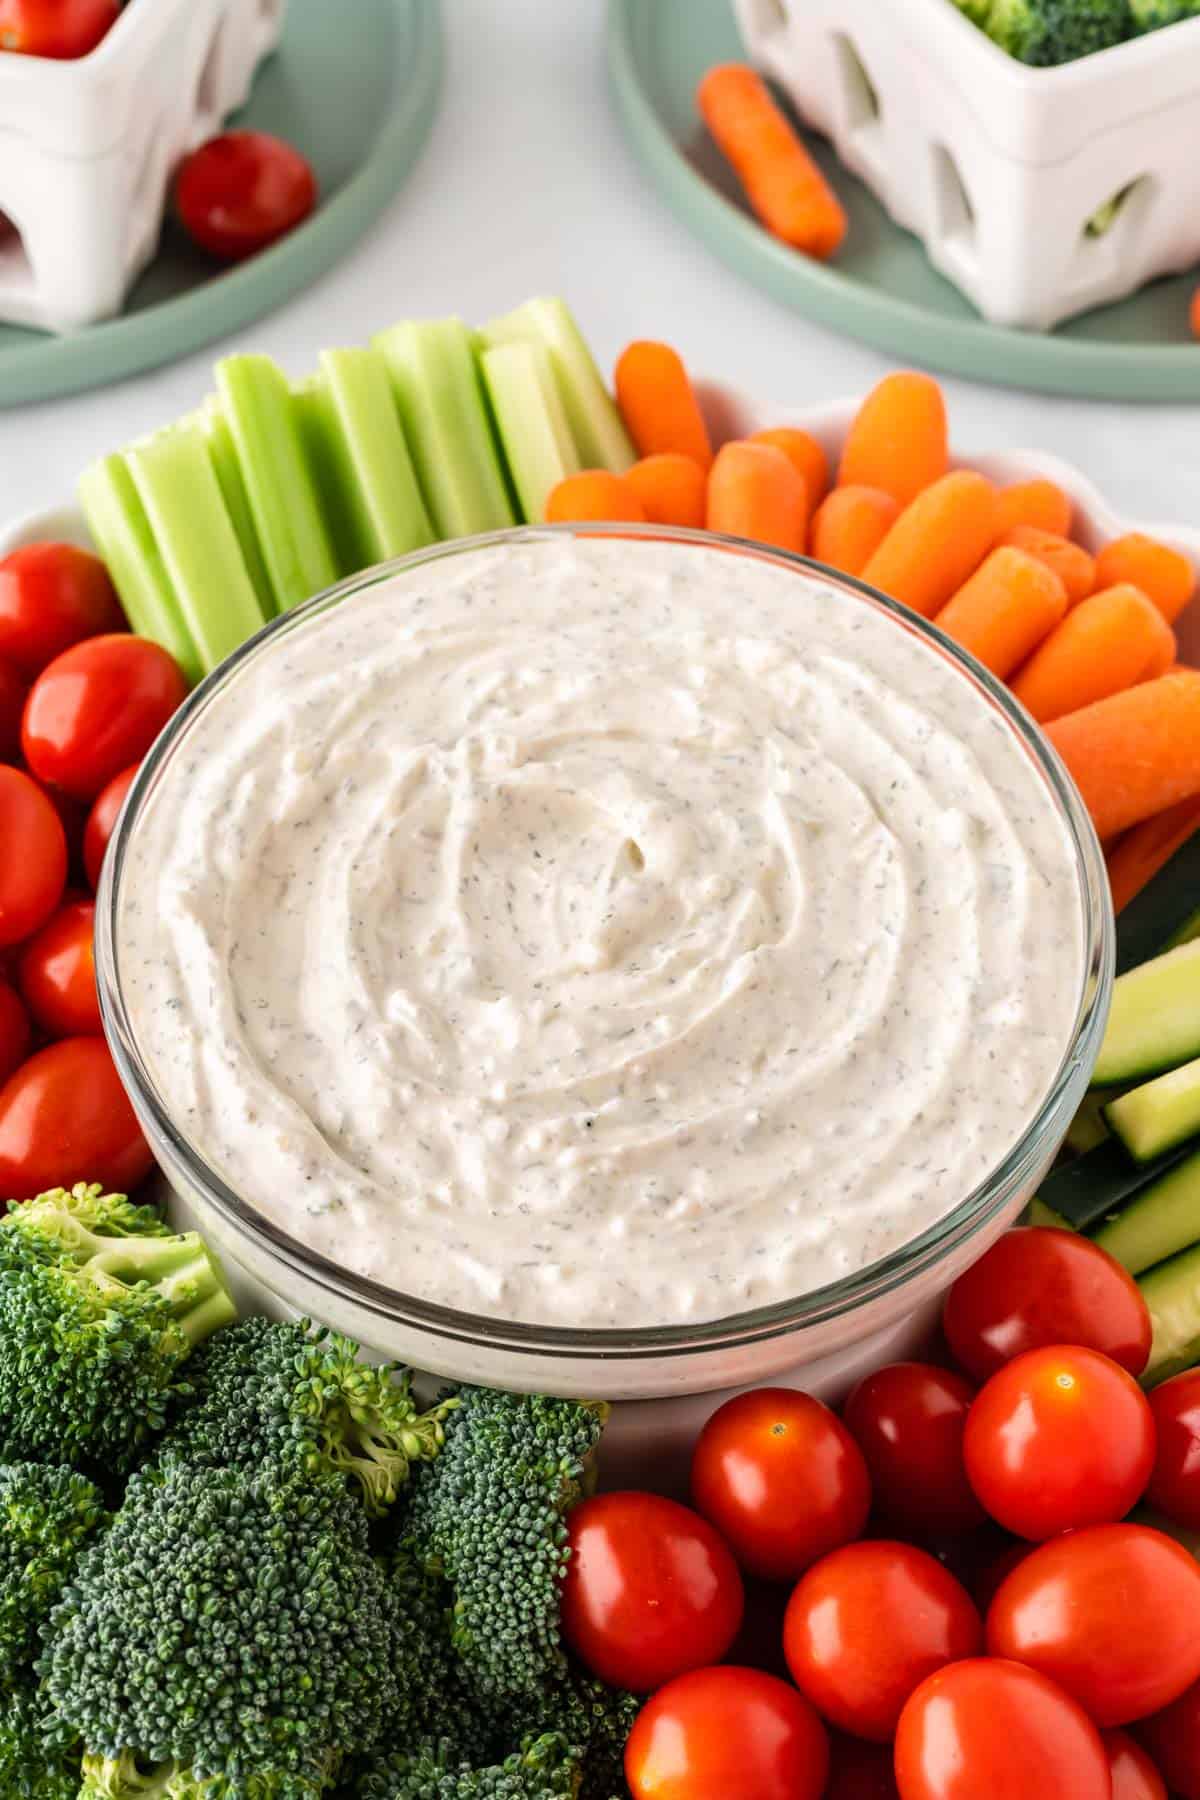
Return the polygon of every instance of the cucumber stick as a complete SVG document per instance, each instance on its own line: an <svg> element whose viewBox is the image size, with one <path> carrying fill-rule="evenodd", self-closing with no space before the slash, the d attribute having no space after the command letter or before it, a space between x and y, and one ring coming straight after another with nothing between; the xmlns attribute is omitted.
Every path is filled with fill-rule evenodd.
<svg viewBox="0 0 1200 1800"><path fill-rule="evenodd" d="M1053 1169L1041 1184L1038 1199L1075 1229L1087 1232L1116 1213L1186 1157L1186 1149L1175 1149L1145 1165L1134 1164L1121 1144L1109 1137L1098 1145Z"/></svg>
<svg viewBox="0 0 1200 1800"><path fill-rule="evenodd" d="M1200 1358L1200 1244L1193 1244L1190 1248L1153 1268L1139 1278L1138 1284L1150 1314L1153 1334L1149 1363L1141 1378L1143 1385L1153 1386L1194 1365Z"/></svg>
<svg viewBox="0 0 1200 1800"><path fill-rule="evenodd" d="M516 521L497 450L468 330L460 319L403 322L377 336L372 342L385 361L407 440L413 452L428 508L438 536L446 540L509 527Z"/></svg>
<svg viewBox="0 0 1200 1800"><path fill-rule="evenodd" d="M434 543L435 537L406 442L384 360L376 350L357 348L327 351L321 354L318 374L300 389L304 431L327 519L331 522L343 573L350 573Z"/></svg>
<svg viewBox="0 0 1200 1800"><path fill-rule="evenodd" d="M247 572L254 586L264 618L270 618L276 611L273 591L254 524L249 498L230 427L217 399L213 395L196 417L206 437L209 454L224 500L227 513L238 538Z"/></svg>
<svg viewBox="0 0 1200 1800"><path fill-rule="evenodd" d="M92 536L108 568L129 621L137 633L156 642L175 658L189 684L200 680L204 672L200 654L185 621L175 590L124 456L113 454L98 460L85 471L78 484L79 499Z"/></svg>
<svg viewBox="0 0 1200 1800"><path fill-rule="evenodd" d="M1093 1085L1128 1083L1178 1066L1200 1054L1200 939L1178 947L1122 975L1115 983L1107 1030L1093 1075Z"/></svg>
<svg viewBox="0 0 1200 1800"><path fill-rule="evenodd" d="M1179 1160L1136 1193L1125 1206L1094 1233L1094 1240L1135 1276L1200 1240L1200 1152L1192 1152Z"/></svg>
<svg viewBox="0 0 1200 1800"><path fill-rule="evenodd" d="M581 467L562 399L554 379L548 352L539 344L513 343L482 349L480 366L521 513L526 522L541 523L545 517L546 500L554 485Z"/></svg>
<svg viewBox="0 0 1200 1800"><path fill-rule="evenodd" d="M264 613L246 567L238 537L230 520L201 426L186 422L167 429L130 448L126 461L205 672L212 670L266 623Z"/></svg>
<svg viewBox="0 0 1200 1800"><path fill-rule="evenodd" d="M1200 1057L1129 1091L1109 1103L1103 1111L1109 1127L1137 1162L1146 1161L1200 1133Z"/></svg>
<svg viewBox="0 0 1200 1800"><path fill-rule="evenodd" d="M1200 891L1200 832L1188 838L1150 881L1122 908L1117 921L1117 972L1119 976L1166 950L1200 937L1200 907L1196 901Z"/></svg>
<svg viewBox="0 0 1200 1800"><path fill-rule="evenodd" d="M335 583L339 573L333 545L322 515L318 490L306 457L292 395L282 371L265 355L237 355L219 361L215 371L219 398L233 438L255 526L279 611L287 610Z"/></svg>
<svg viewBox="0 0 1200 1800"><path fill-rule="evenodd" d="M558 298L535 298L484 326L479 336L487 348L515 341L542 345L548 353L582 467L625 472L636 459L635 450L585 339L567 305Z"/></svg>

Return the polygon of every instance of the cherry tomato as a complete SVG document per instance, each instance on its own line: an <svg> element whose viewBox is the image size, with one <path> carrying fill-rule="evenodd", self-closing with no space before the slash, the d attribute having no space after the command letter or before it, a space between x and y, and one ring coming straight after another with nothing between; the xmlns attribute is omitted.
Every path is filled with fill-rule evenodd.
<svg viewBox="0 0 1200 1800"><path fill-rule="evenodd" d="M1052 1347L1026 1352L990 1378L969 1411L964 1440L966 1467L973 1488L989 1513L1012 1533L1039 1542L1066 1530L1122 1519L1143 1494L1155 1460L1154 1420L1148 1402L1130 1374L1102 1354L1082 1347Z"/></svg>
<svg viewBox="0 0 1200 1800"><path fill-rule="evenodd" d="M626 1747L624 1769L635 1800L782 1800L818 1800L823 1794L829 1763L828 1739L821 1722L803 1697L785 1682L758 1671L730 1666L700 1669L676 1678L649 1700L637 1718Z"/></svg>
<svg viewBox="0 0 1200 1800"><path fill-rule="evenodd" d="M1159 1772L1148 1753L1127 1734L1120 1731L1109 1731L1101 1734L1109 1761L1112 1781L1113 1800L1168 1800L1167 1789Z"/></svg>
<svg viewBox="0 0 1200 1800"><path fill-rule="evenodd" d="M647 1693L682 1673L722 1659L741 1628L744 1600L741 1578L729 1549L708 1523L685 1506L655 1494L627 1491L598 1495L575 1508L567 1520L570 1555L562 1593L561 1624L566 1641L589 1669L606 1683Z"/></svg>
<svg viewBox="0 0 1200 1800"><path fill-rule="evenodd" d="M792 1678L826 1720L852 1735L880 1743L891 1741L904 1704L924 1679L946 1663L979 1654L984 1633L980 1616L965 1589L930 1555L909 1545L888 1541L864 1541L835 1551L816 1564L801 1579L792 1596L785 1619L784 1648Z"/></svg>
<svg viewBox="0 0 1200 1800"><path fill-rule="evenodd" d="M824 1800L898 1800L891 1744L880 1746L839 1735L831 1739L831 1765Z"/></svg>
<svg viewBox="0 0 1200 1800"><path fill-rule="evenodd" d="M25 759L36 777L80 799L93 800L107 783L144 754L187 694L185 679L172 657L158 645L126 633L92 638L61 653L37 678L26 702L22 736Z"/></svg>
<svg viewBox="0 0 1200 1800"><path fill-rule="evenodd" d="M35 1021L44 1032L55 1038L101 1034L102 1026L96 986L93 942L95 905L91 900L72 900L63 905L28 942L22 953L19 978L22 994Z"/></svg>
<svg viewBox="0 0 1200 1800"><path fill-rule="evenodd" d="M1148 1396L1157 1431L1156 1458L1147 1493L1149 1501L1170 1520L1189 1529L1200 1529L1200 1369L1191 1369L1156 1387Z"/></svg>
<svg viewBox="0 0 1200 1800"><path fill-rule="evenodd" d="M907 1532L933 1533L966 1531L984 1522L985 1514L967 1479L963 1457L963 1432L975 1389L960 1375L929 1364L911 1362L888 1365L865 1377L852 1392L842 1413L846 1424L862 1451L870 1474L877 1513L897 1528Z"/></svg>
<svg viewBox="0 0 1200 1800"><path fill-rule="evenodd" d="M910 1699L899 1722L895 1747L895 1771L902 1800L1050 1800L1111 1800L1110 1766L1098 1730L1075 1701L1039 1672L1004 1660L975 1659L953 1664L930 1677Z"/></svg>
<svg viewBox="0 0 1200 1800"><path fill-rule="evenodd" d="M98 45L119 17L119 0L0 0L0 51L10 51L61 60L77 59L86 55Z"/></svg>
<svg viewBox="0 0 1200 1800"><path fill-rule="evenodd" d="M1200 1568L1186 1550L1160 1532L1137 1524L1114 1524L1073 1532L1035 1549L1010 1573L993 1600L986 1622L989 1652L1034 1666L1073 1695L1100 1726L1121 1726L1168 1705L1200 1676Z"/></svg>
<svg viewBox="0 0 1200 1800"><path fill-rule="evenodd" d="M51 660L76 643L93 636L121 632L127 625L105 565L94 555L68 543L48 542L24 545L0 560L0 654L31 682Z"/></svg>
<svg viewBox="0 0 1200 1800"><path fill-rule="evenodd" d="M1133 1279L1108 1253L1089 1240L1065 1229L1019 1228L1001 1237L950 1289L943 1316L944 1332L957 1363L982 1382L1025 1350L1063 1344L1078 1344L1100 1351L1135 1375L1142 1373L1149 1356L1152 1331L1147 1307Z"/></svg>
<svg viewBox="0 0 1200 1800"><path fill-rule="evenodd" d="M1137 1736L1149 1751L1162 1774L1170 1791L1186 1800L1200 1800L1200 1681L1167 1707L1140 1722L1137 1727Z"/></svg>
<svg viewBox="0 0 1200 1800"><path fill-rule="evenodd" d="M126 1192L137 1186L153 1168L153 1159L102 1037L77 1037L63 1040L36 1053L0 1089L0 1195L25 1198L52 1187L69 1186L80 1180L100 1182L106 1188Z"/></svg>
<svg viewBox="0 0 1200 1800"><path fill-rule="evenodd" d="M125 797L140 766L135 763L113 778L103 789L95 801L88 816L83 838L83 859L88 880L94 891L98 889L103 860Z"/></svg>
<svg viewBox="0 0 1200 1800"><path fill-rule="evenodd" d="M0 914L0 947L19 943L37 929L58 906L67 878L67 845L63 827L53 805L38 785L23 772L0 764Z"/></svg>
<svg viewBox="0 0 1200 1800"><path fill-rule="evenodd" d="M18 758L20 750L21 718L28 685L11 662L0 655L0 762L13 762Z"/></svg>
<svg viewBox="0 0 1200 1800"><path fill-rule="evenodd" d="M746 1571L769 1579L792 1580L828 1551L858 1538L865 1526L871 1503L870 1483L864 1458L849 1432L829 1409L805 1393L783 1388L762 1388L729 1400L710 1417L696 1444L691 1471L692 1498L699 1511L717 1527Z"/></svg>
<svg viewBox="0 0 1200 1800"><path fill-rule="evenodd" d="M0 1085L4 1084L27 1056L31 1040L31 1028L26 1010L16 991L7 981L0 979Z"/></svg>
<svg viewBox="0 0 1200 1800"><path fill-rule="evenodd" d="M251 256L289 232L312 212L317 202L317 182L311 165L291 144L260 131L233 130L211 139L185 158L178 173L175 192L177 210L185 229L197 244L210 253L226 260L238 260Z"/></svg>

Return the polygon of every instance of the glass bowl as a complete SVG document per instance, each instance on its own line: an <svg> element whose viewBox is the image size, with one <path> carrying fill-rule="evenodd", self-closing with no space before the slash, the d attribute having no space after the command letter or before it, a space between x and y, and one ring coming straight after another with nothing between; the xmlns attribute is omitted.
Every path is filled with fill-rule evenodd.
<svg viewBox="0 0 1200 1800"><path fill-rule="evenodd" d="M781 1375L836 1369L848 1380L873 1345L898 1343L933 1307L948 1283L1016 1218L1054 1158L1088 1083L1104 1029L1112 984L1115 932L1102 853L1081 801L1053 751L1005 689L931 625L867 587L806 559L711 534L647 526L528 527L439 546L351 578L266 626L192 693L141 764L106 858L97 907L97 973L104 1024L116 1063L153 1150L177 1197L177 1213L192 1220L220 1249L253 1302L264 1310L290 1309L341 1329L377 1351L439 1375L524 1390L628 1400L709 1393ZM273 653L280 641L347 598L395 573L499 544L573 531L625 538L634 556L639 539L667 540L761 559L820 579L894 619L897 628L930 640L1007 723L1039 771L1074 847L1084 936L1083 975L1071 1039L1039 1113L991 1174L936 1223L895 1252L846 1278L790 1300L716 1320L683 1326L575 1329L535 1325L455 1311L359 1276L316 1253L240 1199L174 1121L143 1058L123 996L116 928L128 847L144 810L204 709L250 664Z"/></svg>

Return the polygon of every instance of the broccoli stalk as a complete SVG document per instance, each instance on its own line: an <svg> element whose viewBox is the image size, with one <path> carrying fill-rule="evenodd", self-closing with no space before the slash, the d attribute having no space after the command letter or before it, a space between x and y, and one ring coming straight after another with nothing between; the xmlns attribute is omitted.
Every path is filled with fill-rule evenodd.
<svg viewBox="0 0 1200 1800"><path fill-rule="evenodd" d="M1013 57L1031 66L1052 66L1070 62L1120 43L1128 36L1130 25L1128 0L992 0L983 26L990 38Z"/></svg>
<svg viewBox="0 0 1200 1800"><path fill-rule="evenodd" d="M118 1475L136 1464L147 1441L163 1427L169 1400L186 1389L179 1370L195 1346L237 1316L218 1264L198 1234L171 1235L151 1210L82 1184L70 1192L56 1190L11 1208L0 1224L0 1461L88 1462Z"/></svg>

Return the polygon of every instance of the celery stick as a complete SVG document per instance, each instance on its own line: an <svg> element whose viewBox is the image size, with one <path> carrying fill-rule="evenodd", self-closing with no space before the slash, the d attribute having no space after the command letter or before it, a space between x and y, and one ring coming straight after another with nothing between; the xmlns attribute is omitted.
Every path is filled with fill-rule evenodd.
<svg viewBox="0 0 1200 1800"><path fill-rule="evenodd" d="M547 349L582 465L623 473L635 460L635 451L614 402L605 385L590 350L568 306L559 298L535 298L483 327L481 335L489 347L514 341L540 343Z"/></svg>
<svg viewBox="0 0 1200 1800"><path fill-rule="evenodd" d="M340 580L362 567L342 459L335 444L336 426L327 407L323 380L314 374L292 384L291 393L293 415L300 438L306 463L313 480Z"/></svg>
<svg viewBox="0 0 1200 1800"><path fill-rule="evenodd" d="M510 343L484 350L479 361L524 520L535 523L543 522L547 496L558 482L581 467L547 350L541 344Z"/></svg>
<svg viewBox="0 0 1200 1800"><path fill-rule="evenodd" d="M186 625L173 586L124 457L114 453L93 463L79 479L78 493L88 527L113 580L125 612L135 632L158 643L174 657L189 683L196 683L203 674L202 660Z"/></svg>
<svg viewBox="0 0 1200 1800"><path fill-rule="evenodd" d="M309 429L326 438L328 476L333 482L332 502L343 525L352 568L360 569L434 543L435 536L408 449L384 359L376 350L356 348L323 352L310 400Z"/></svg>
<svg viewBox="0 0 1200 1800"><path fill-rule="evenodd" d="M185 619L207 674L264 625L265 619L209 455L205 433L198 423L183 422L131 447L127 453L128 466L156 538Z"/></svg>
<svg viewBox="0 0 1200 1800"><path fill-rule="evenodd" d="M460 319L404 322L376 336L374 346L384 357L434 526L440 538L453 538L508 527L515 522L467 329Z"/></svg>
<svg viewBox="0 0 1200 1800"><path fill-rule="evenodd" d="M248 495L231 429L217 398L212 395L198 414L198 421L205 434L210 458L221 490L229 520L237 535L247 573L253 583L264 618L270 619L278 610L253 519Z"/></svg>
<svg viewBox="0 0 1200 1800"><path fill-rule="evenodd" d="M228 357L217 364L215 372L219 396L231 429L257 532L279 608L284 611L332 585L339 578L334 549L322 517L317 487L307 462L292 395L284 375L268 356L247 354Z"/></svg>

